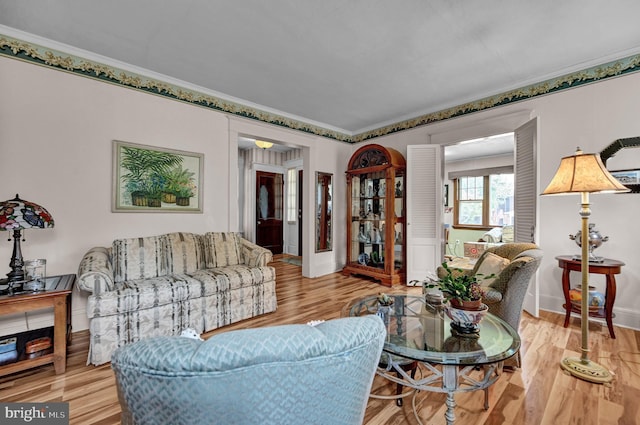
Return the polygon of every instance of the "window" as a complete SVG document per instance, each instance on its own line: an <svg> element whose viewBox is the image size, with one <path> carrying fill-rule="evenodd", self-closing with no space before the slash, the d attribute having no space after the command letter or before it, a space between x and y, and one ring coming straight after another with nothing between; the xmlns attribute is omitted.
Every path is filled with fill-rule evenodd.
<svg viewBox="0 0 640 425"><path fill-rule="evenodd" d="M510 225L514 224L514 174L509 172L504 174L493 174L474 176L461 176L454 179L455 198L454 203L454 225L460 227L483 228Z"/></svg>
<svg viewBox="0 0 640 425"><path fill-rule="evenodd" d="M287 170L287 219L288 223L297 223L297 171L294 167Z"/></svg>

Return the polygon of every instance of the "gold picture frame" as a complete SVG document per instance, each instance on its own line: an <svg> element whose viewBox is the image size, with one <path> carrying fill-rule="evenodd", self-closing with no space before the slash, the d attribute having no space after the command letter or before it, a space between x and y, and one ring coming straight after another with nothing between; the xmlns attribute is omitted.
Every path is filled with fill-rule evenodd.
<svg viewBox="0 0 640 425"><path fill-rule="evenodd" d="M178 213L202 213L203 176L204 154L113 140L113 147L112 212L155 212Z"/></svg>

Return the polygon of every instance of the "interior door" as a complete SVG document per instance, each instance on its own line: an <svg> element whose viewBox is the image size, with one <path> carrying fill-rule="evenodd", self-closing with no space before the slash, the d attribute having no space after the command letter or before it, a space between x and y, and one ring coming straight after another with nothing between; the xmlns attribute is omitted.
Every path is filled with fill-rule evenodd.
<svg viewBox="0 0 640 425"><path fill-rule="evenodd" d="M407 281L416 280L424 280L428 272L435 273L437 266L444 259L443 227L442 212L443 208L442 183L442 166L443 162L442 149L439 145L413 145L407 147L406 217L407 223L406 251L407 255L406 267Z"/></svg>
<svg viewBox="0 0 640 425"><path fill-rule="evenodd" d="M537 181L537 118L534 118L515 130L514 200L515 219L514 224L514 242L536 242L537 196L538 196ZM524 310L536 317L539 315L539 287L536 273L530 282L523 306Z"/></svg>
<svg viewBox="0 0 640 425"><path fill-rule="evenodd" d="M256 171L256 244L271 250L273 254L281 254L283 251L283 174L260 171Z"/></svg>

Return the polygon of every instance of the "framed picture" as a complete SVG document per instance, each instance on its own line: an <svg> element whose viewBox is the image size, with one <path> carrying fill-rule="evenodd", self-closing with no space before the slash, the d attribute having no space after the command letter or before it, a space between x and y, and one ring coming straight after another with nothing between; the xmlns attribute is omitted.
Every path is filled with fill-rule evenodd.
<svg viewBox="0 0 640 425"><path fill-rule="evenodd" d="M629 169L627 170L620 170L610 171L610 174L616 178L619 182L630 189L631 189L631 193L640 193L640 169Z"/></svg>
<svg viewBox="0 0 640 425"><path fill-rule="evenodd" d="M202 213L203 154L142 145L113 140L113 149L112 212L175 212Z"/></svg>

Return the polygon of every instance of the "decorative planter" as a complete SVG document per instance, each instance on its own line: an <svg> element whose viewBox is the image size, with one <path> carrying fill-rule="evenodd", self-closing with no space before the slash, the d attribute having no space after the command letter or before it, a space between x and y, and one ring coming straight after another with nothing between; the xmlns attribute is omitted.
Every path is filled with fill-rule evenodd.
<svg viewBox="0 0 640 425"><path fill-rule="evenodd" d="M147 206L150 207L157 207L157 208L161 207L161 199L159 198L148 198L147 201Z"/></svg>
<svg viewBox="0 0 640 425"><path fill-rule="evenodd" d="M168 203L171 204L176 203L176 195L172 193L168 193L166 191L162 196L162 202Z"/></svg>
<svg viewBox="0 0 640 425"><path fill-rule="evenodd" d="M148 206L147 202L147 198L145 194L142 192L132 192L131 195L132 201L132 205L135 206L144 206L144 207Z"/></svg>
<svg viewBox="0 0 640 425"><path fill-rule="evenodd" d="M181 206L189 206L190 202L190 198L188 197L176 197L176 205Z"/></svg>
<svg viewBox="0 0 640 425"><path fill-rule="evenodd" d="M451 320L451 325L454 330L461 334L473 334L479 332L479 327L478 325L484 316L488 311L488 306L485 304L481 304L480 308L475 310L471 310L453 307L450 301L448 306L445 307L445 312Z"/></svg>
<svg viewBox="0 0 640 425"><path fill-rule="evenodd" d="M483 304L481 299L468 301L460 300L456 298L450 299L450 305L455 308L463 310L470 310L470 311L482 309Z"/></svg>

